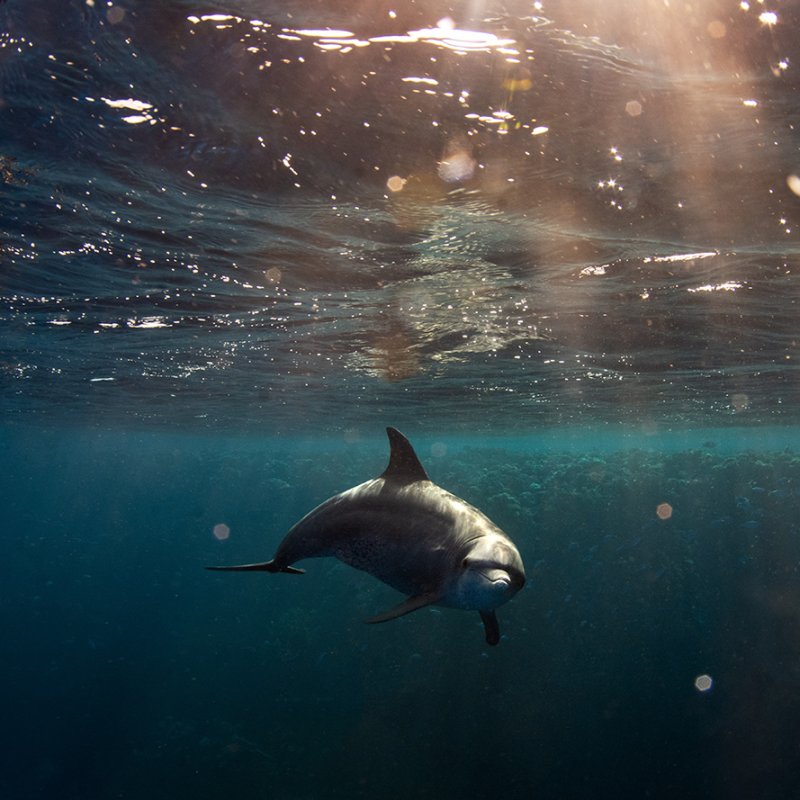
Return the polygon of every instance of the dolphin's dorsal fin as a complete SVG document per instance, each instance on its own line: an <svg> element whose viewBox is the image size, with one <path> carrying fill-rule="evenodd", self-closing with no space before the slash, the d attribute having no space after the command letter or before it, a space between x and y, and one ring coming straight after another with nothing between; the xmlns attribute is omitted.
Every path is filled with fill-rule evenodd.
<svg viewBox="0 0 800 800"><path fill-rule="evenodd" d="M390 443L390 463L380 477L386 480L390 480L402 483L410 483L418 481L426 481L430 480L425 470L421 464L412 446L406 437L393 427L386 428Z"/></svg>

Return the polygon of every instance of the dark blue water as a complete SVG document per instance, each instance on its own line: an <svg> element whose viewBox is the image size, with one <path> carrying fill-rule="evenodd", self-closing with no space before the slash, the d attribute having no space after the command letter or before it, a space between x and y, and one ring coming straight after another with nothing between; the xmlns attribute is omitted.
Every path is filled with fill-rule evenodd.
<svg viewBox="0 0 800 800"><path fill-rule="evenodd" d="M262 798L794 798L800 795L800 464L798 354L800 187L797 2L374 2L134 2L0 1L0 489L4 550L0 650L0 798ZM529 576L525 589L498 612L504 639L489 649L475 613L429 608L378 627L361 622L399 601L392 589L331 559L309 562L307 575L211 574L204 565L266 560L291 524L323 499L381 472L387 461L386 424L408 434L433 480L481 508L517 542Z"/></svg>
<svg viewBox="0 0 800 800"><path fill-rule="evenodd" d="M800 529L800 457L791 451L723 452L736 436L693 449L608 449L572 454L535 443L513 450L484 439L417 440L417 450L434 479L477 504L516 539L527 565L528 585L498 613L505 636L497 648L487 648L477 614L444 609L424 610L382 626L366 626L360 621L396 603L396 592L333 560L308 561L306 576L206 573L203 565L266 559L290 524L321 499L384 469L385 442L295 442L210 436L55 430L6 433L1 444L9 467L1 477L7 557L3 593L2 684L5 688L1 792L11 798L76 797L496 797L499 787L509 797L793 797L797 790ZM227 524L231 536L220 542L211 531ZM713 682L706 692L694 686L704 674ZM672 514L662 520L656 510L667 502Z"/></svg>

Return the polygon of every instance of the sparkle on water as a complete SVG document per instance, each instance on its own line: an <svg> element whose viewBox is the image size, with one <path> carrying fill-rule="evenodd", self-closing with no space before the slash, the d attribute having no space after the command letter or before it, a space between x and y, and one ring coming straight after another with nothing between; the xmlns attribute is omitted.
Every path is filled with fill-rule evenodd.
<svg viewBox="0 0 800 800"><path fill-rule="evenodd" d="M95 405L144 425L175 418L208 426L346 426L366 409L394 409L398 419L501 427L508 413L524 427L585 421L675 425L782 422L795 418L796 338L788 328L796 295L797 177L795 120L781 115L795 78L791 9L752 1L724 8L649 2L646 10L622 0L599 5L587 1L530 5L516 17L483 3L459 10L401 4L365 10L289 3L269 14L246 3L215 9L180 3L167 12L92 1L59 40L6 5L10 22L0 33L0 50L10 71L0 101L10 125L0 170L5 188L3 318L8 334L3 354L7 414L50 413L49 392L58 392L59 412L83 417Z"/></svg>

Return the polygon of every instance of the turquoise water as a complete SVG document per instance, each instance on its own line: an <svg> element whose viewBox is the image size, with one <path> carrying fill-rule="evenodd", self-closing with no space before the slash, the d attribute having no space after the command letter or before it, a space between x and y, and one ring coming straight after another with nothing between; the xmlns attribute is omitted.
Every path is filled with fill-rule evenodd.
<svg viewBox="0 0 800 800"><path fill-rule="evenodd" d="M288 2L162 3L8 0L0 3L0 495L3 503L0 796L15 799L315 798L796 798L800 733L800 438L798 434L799 197L797 4L631 2ZM399 602L393 589L330 558L308 562L305 576L209 573L203 566L268 560L290 526L325 498L379 474L386 467L388 424L407 434L433 480L486 512L518 545L529 581L498 613L503 639L488 648L476 613L431 607L379 626L361 622Z"/></svg>
<svg viewBox="0 0 800 800"><path fill-rule="evenodd" d="M419 440L417 450L433 479L478 506L514 537L526 564L528 584L499 614L504 637L496 649L486 646L477 614L432 608L377 627L361 621L396 603L398 595L369 576L329 559L305 562L305 576L205 573L203 565L268 559L289 525L325 497L382 471L388 451L382 435L351 444L188 435L54 430L5 433L2 447L11 468L1 475L7 557L1 683L7 688L2 783L5 797L373 797L495 797L500 779L506 796L579 797L594 796L791 797L797 788L796 764L800 459L796 451L722 452L724 443L689 449L596 449L586 433L583 452L533 446L511 449L477 437ZM229 538L215 539L214 526L228 525ZM700 692L694 682L707 674L712 688ZM662 520L657 510L666 502L672 513Z"/></svg>

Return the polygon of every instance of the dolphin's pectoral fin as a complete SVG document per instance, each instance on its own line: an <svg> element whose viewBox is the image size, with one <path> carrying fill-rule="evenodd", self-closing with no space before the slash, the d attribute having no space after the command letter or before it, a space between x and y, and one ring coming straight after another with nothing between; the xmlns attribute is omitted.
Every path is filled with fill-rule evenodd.
<svg viewBox="0 0 800 800"><path fill-rule="evenodd" d="M305 570L299 569L289 566L277 566L272 559L271 561L259 563L229 566L209 566L205 569L217 571L265 571L273 573L280 572L292 574L304 574Z"/></svg>
<svg viewBox="0 0 800 800"><path fill-rule="evenodd" d="M487 644L494 646L498 644L500 637L500 632L498 620L494 611L479 611L480 615L484 625Z"/></svg>
<svg viewBox="0 0 800 800"><path fill-rule="evenodd" d="M396 606L383 613L364 621L369 624L379 623L394 619L402 616L429 605L436 603L440 598L439 593L425 593L409 597L405 600Z"/></svg>

